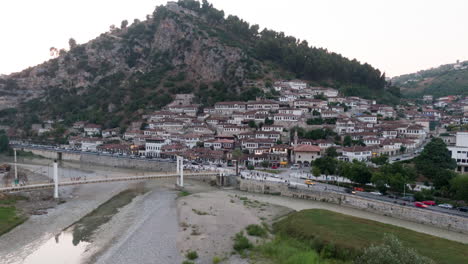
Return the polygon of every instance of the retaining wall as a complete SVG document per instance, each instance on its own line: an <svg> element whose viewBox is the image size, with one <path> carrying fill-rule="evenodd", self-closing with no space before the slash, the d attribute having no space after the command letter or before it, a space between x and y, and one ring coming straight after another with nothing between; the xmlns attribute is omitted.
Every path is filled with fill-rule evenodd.
<svg viewBox="0 0 468 264"><path fill-rule="evenodd" d="M468 234L468 218L421 209L413 207L404 206L387 202L374 200L358 196L333 192L319 191L312 188L307 190L292 189L281 183L263 182L250 180L240 179L240 189L244 191L269 194L276 194L289 197L319 201L332 203L359 209L387 216L419 223L431 225L457 232Z"/></svg>

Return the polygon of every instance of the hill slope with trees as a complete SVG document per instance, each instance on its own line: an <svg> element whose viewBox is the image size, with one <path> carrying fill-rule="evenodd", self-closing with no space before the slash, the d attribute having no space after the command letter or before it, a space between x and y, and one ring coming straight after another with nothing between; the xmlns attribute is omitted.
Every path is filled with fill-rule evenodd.
<svg viewBox="0 0 468 264"><path fill-rule="evenodd" d="M399 88L388 86L383 73L366 63L351 60L322 48L313 47L306 42L273 30L260 30L258 25L251 25L236 16L225 16L224 12L216 9L206 1L180 0L177 4L173 3L159 7L144 21L135 20L130 26L128 21L122 21L120 27L111 26L109 31L86 43L79 45L71 38L69 51L50 48L57 57L40 65L0 78L0 95L8 95L18 105L0 111L0 118L3 123L14 123L27 129L31 124L45 119L63 119L69 124L78 120L85 120L111 127L127 122L142 113L159 109L171 101L175 93L195 93L198 104L211 105L218 101L235 100L250 100L260 96L273 99L275 94L262 91L263 86L270 87L275 79L303 79L313 84L338 88L345 94L377 99L384 103L396 103L400 97Z"/></svg>
<svg viewBox="0 0 468 264"><path fill-rule="evenodd" d="M436 97L441 97L449 95L468 95L468 61L452 64L442 65L438 67L427 70L423 70L416 73L408 74L392 78L391 82L400 87L403 94L406 96L412 97L421 96L425 94L433 95Z"/></svg>

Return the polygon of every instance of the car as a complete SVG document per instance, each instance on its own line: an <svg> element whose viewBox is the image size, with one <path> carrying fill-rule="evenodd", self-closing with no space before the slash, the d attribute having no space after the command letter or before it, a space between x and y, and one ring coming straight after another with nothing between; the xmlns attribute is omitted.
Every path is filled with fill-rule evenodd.
<svg viewBox="0 0 468 264"><path fill-rule="evenodd" d="M400 198L405 201L412 202L416 201L414 200L416 199L412 196L407 196Z"/></svg>
<svg viewBox="0 0 468 264"><path fill-rule="evenodd" d="M273 165L272 164L271 169L278 169L278 166L277 165Z"/></svg>
<svg viewBox="0 0 468 264"><path fill-rule="evenodd" d="M450 204L440 204L437 206L443 208L448 209L453 209L453 206Z"/></svg>
<svg viewBox="0 0 468 264"><path fill-rule="evenodd" d="M468 212L468 206L463 206L465 207L458 207L457 209L462 212Z"/></svg>
<svg viewBox="0 0 468 264"><path fill-rule="evenodd" d="M379 192L370 192L370 194L377 195L378 196L382 196L383 194Z"/></svg>
<svg viewBox="0 0 468 264"><path fill-rule="evenodd" d="M428 206L421 202L415 202L414 205L416 207L423 208L427 208Z"/></svg>
<svg viewBox="0 0 468 264"><path fill-rule="evenodd" d="M395 199L399 198L398 197L398 196L390 194L386 197L390 198Z"/></svg>
<svg viewBox="0 0 468 264"><path fill-rule="evenodd" d="M356 191L352 189L348 188L345 188L345 192L351 194L356 194Z"/></svg>
<svg viewBox="0 0 468 264"><path fill-rule="evenodd" d="M436 205L435 201L431 201L427 200L428 201L422 201L423 204L431 206L435 206Z"/></svg>
<svg viewBox="0 0 468 264"><path fill-rule="evenodd" d="M219 168L223 166L220 164L215 165Z"/></svg>
<svg viewBox="0 0 468 264"><path fill-rule="evenodd" d="M293 170L298 170L300 168L298 164L295 164L291 166L290 169Z"/></svg>
<svg viewBox="0 0 468 264"><path fill-rule="evenodd" d="M306 179L304 183L308 185L315 185L316 183L309 179L307 181Z"/></svg>

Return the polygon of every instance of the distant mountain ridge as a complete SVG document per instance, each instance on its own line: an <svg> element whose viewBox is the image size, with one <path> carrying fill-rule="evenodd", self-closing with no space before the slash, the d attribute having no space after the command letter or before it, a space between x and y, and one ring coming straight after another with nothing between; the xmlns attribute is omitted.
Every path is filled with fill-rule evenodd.
<svg viewBox="0 0 468 264"><path fill-rule="evenodd" d="M415 73L398 76L391 79L391 82L395 85L400 87L403 94L411 97L416 96L420 96L425 94L432 95L436 97L441 97L449 95L468 95L468 61L463 61L461 62L457 61L456 63L443 65L438 67L420 71Z"/></svg>
<svg viewBox="0 0 468 264"><path fill-rule="evenodd" d="M0 112L0 122L17 124L26 128L32 124L45 119L64 119L67 124L82 119L112 128L128 121L144 112L159 109L171 101L175 93L195 93L196 102L207 106L219 101L234 100L250 100L259 97L274 98L273 94L259 88L269 87L275 79L304 79L313 84L339 88L344 94L375 98L385 102L398 100L399 91L388 87L384 74L366 63L362 64L356 60L350 60L325 49L311 47L307 42L267 29L260 32L258 25L251 25L235 16L225 17L224 12L216 9L206 1L182 0L176 3L171 1L165 6L160 6L144 21L135 20L130 26L124 20L120 28L114 28L87 43L78 45L71 43L69 51L61 51L57 57L37 66L0 78L0 95L12 104Z"/></svg>

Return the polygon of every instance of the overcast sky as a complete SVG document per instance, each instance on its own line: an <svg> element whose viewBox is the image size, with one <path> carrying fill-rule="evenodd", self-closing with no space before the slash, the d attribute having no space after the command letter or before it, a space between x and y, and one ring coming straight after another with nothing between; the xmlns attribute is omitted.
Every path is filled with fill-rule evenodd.
<svg viewBox="0 0 468 264"><path fill-rule="evenodd" d="M224 10L226 14L234 14L253 24L284 32L297 38L307 40L310 45L324 48L372 65L387 73L387 76L394 76L461 60L468 60L468 0L301 0L210 0L215 7ZM83 43L108 30L111 24L119 25L124 18L131 22L135 18L143 19L154 10L155 6L167 3L160 0L39 0L0 0L0 75L22 70L29 66L33 66L49 59L49 48L53 46L59 48L68 48L68 38L73 37L79 43Z"/></svg>

